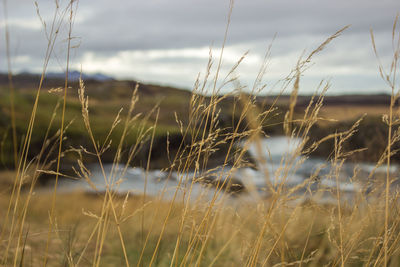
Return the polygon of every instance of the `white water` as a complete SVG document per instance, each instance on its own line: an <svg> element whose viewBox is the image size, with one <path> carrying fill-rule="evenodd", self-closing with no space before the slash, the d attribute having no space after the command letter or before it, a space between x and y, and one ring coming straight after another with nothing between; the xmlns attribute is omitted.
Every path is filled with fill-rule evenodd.
<svg viewBox="0 0 400 267"><path fill-rule="evenodd" d="M319 159L298 156L302 140L284 137L272 137L267 139L263 139L256 143L252 143L248 148L249 153L259 162L257 168L245 168L233 169L229 167L219 169L206 173L196 174L196 179L205 176L223 180L228 176L232 178L233 183L240 181L251 193L239 195L242 199L254 195L261 196L270 194L271 190L283 189L287 192L294 188L298 188L293 194L308 198L313 197L313 193L327 192L322 196L326 200L336 193L336 188L340 189L343 197L348 198L366 189L366 179L374 169L374 165L363 163L358 165L352 164L343 164L340 168L336 165ZM191 188L191 199L203 198L210 199L214 193L214 187L202 185L198 183L192 183L194 176L194 172L183 174L173 172L169 173L158 170L150 170L147 174L143 168L128 168L123 173L123 165L116 171L113 177L104 177L99 168L94 166L90 178L98 191L104 191L107 183L112 190L123 193L128 192L135 194L143 194L145 190L147 195L154 196L162 196L168 200L176 193L178 198L186 196ZM70 180L64 180L59 183L62 190L74 190L79 188L83 190L95 191L85 180L74 181ZM385 172L386 168L380 167L375 170L376 175ZM111 172L112 165L105 165L105 171L108 176ZM398 174L398 166L392 165L390 172Z"/></svg>

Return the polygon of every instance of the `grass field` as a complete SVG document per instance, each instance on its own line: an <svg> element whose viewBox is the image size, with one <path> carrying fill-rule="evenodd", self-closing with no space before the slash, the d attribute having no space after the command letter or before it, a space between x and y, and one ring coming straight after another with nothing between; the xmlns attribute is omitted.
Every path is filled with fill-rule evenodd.
<svg viewBox="0 0 400 267"><path fill-rule="evenodd" d="M342 266L398 266L400 262L400 212L398 187L392 186L398 182L398 174L390 171L398 159L400 132L397 105L399 94L397 69L400 49L396 19L393 29L394 52L391 67L385 70L381 65L382 76L392 91L387 105L363 106L324 105L325 95L330 83L323 83L315 95L307 98L307 103L300 102L304 97L298 96L300 80L316 54L320 53L344 31L346 27L335 33L309 54L300 59L282 86L291 95L260 98L264 85L261 78L265 73L265 64L261 67L253 88L245 93L238 89L228 94L220 94L219 69L197 81L192 92L119 81L99 83L89 81L69 82L67 78L59 84L46 83L45 72L58 32L57 15L68 14L66 21L70 29L67 38L69 54L74 9L72 0L65 13L56 12L54 26L48 36L48 45L42 77L37 77L37 87L11 80L8 86L2 85L0 104L1 159L4 167L0 175L0 264L6 266ZM141 194L126 194L118 191L119 184L130 166L141 166L147 172L154 168L162 168L168 174L166 181L176 172L178 184L169 198L164 197L165 190L154 196L148 195L146 183ZM263 156L261 140L272 135L283 135L301 140L300 144L289 158L283 161L275 173L268 173L268 158ZM322 175L318 168L295 187L285 186L292 169L314 155L322 156L332 168L325 178L335 186L328 190L310 190ZM262 191L249 186L242 195L232 195L229 191L232 185L232 172L245 166L264 172L265 186ZM341 186L341 170L346 162L370 161L386 171L378 174L375 169L360 179L357 166L347 179L365 185L354 193L350 202ZM208 187L211 192L211 198L195 200L192 189L197 177L211 168L217 170L218 179ZM92 187L91 191L64 192L57 184L65 177L84 179ZM100 169L106 185L104 192L94 189L90 168L94 163ZM249 144L255 144L259 154L249 158ZM40 186L44 176L51 186ZM105 164L113 164L110 172L106 172ZM215 64L222 65L222 54ZM235 77L228 84L238 84ZM333 201L325 202L325 194ZM359 116L367 112L372 115L365 117ZM232 74L240 63L232 67ZM277 182L269 183L271 176ZM50 88L60 87L50 93ZM189 173L196 178L188 179Z"/></svg>

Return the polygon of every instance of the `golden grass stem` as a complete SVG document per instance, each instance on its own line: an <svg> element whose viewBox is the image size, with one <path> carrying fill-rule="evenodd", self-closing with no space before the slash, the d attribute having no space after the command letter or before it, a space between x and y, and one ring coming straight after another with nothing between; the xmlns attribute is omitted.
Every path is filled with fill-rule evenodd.
<svg viewBox="0 0 400 267"><path fill-rule="evenodd" d="M69 26L67 46L66 67L64 89L63 102L61 119L60 132L59 144L58 151L56 172L54 188L51 208L50 213L49 226L45 252L44 257L44 261L43 266L47 265L48 254L48 250L53 226L53 223L55 219L55 208L57 191L59 175L61 159L63 139L64 135L65 119L66 107L68 88L69 75L70 55L71 49L72 29L73 15L74 17L73 8L73 0L71 0L69 4L70 13L69 18Z"/></svg>
<svg viewBox="0 0 400 267"><path fill-rule="evenodd" d="M18 142L16 129L15 108L15 91L13 81L12 66L11 61L10 44L10 40L8 24L8 17L7 10L8 12L7 4L7 0L3 0L4 23L4 29L5 37L6 45L5 43L6 50L8 75L8 79L10 94L11 121L12 131L13 146L14 164L15 169L19 168L18 167L18 150L17 146Z"/></svg>

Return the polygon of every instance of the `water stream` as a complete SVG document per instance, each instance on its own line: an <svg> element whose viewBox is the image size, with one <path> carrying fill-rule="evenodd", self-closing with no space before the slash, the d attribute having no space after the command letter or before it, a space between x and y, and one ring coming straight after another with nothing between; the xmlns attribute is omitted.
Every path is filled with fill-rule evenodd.
<svg viewBox="0 0 400 267"><path fill-rule="evenodd" d="M269 196L275 191L279 191L289 197L314 198L318 197L318 201L330 201L334 199L338 188L343 199L351 200L358 193L367 194L372 191L371 180L382 180L386 172L386 166L381 166L377 168L373 164L361 163L357 164L337 162L330 162L322 159L305 157L300 155L302 139L283 137L271 137L249 144L247 148L251 156L255 158L258 163L256 168L243 167L239 168L225 167L198 173L189 172L187 173L165 172L158 170L151 170L147 172L141 168L120 166L112 171L112 165L105 165L106 180L98 166L92 166L90 179L93 185L84 180L62 180L59 187L63 190L105 191L107 186L121 193L143 194L144 189L149 196L161 196L165 199L171 199L174 195L179 198L187 196L190 190L193 201L199 198L211 199L215 192L215 186L206 185L193 181L204 180L213 183L219 180L224 181L226 177L230 178L231 183L240 185L241 189L246 188L239 194L235 194L235 198L250 199ZM391 165L390 174L395 178L400 168L396 165ZM392 186L392 190L399 188L395 182Z"/></svg>

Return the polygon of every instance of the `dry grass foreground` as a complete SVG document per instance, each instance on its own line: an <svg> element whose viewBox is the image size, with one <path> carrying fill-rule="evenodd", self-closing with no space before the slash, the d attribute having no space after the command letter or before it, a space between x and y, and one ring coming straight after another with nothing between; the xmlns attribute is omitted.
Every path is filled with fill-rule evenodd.
<svg viewBox="0 0 400 267"><path fill-rule="evenodd" d="M282 92L292 87L290 103L282 125L287 136L302 138L302 142L291 159L285 161L276 173L265 172L266 184L265 195L250 187L248 193L255 196L256 201L250 202L241 201L240 197L234 200L224 192L230 182L231 173L222 172L213 189L214 195L209 201L192 201L191 196L192 181L186 180L189 171L199 174L207 167L208 158L223 144L228 145L225 162L220 168L237 169L248 163L243 160L247 145L269 137L260 127L276 110L273 104L264 110L257 109L256 97L266 86L261 82L268 62L269 49L250 94L243 94L239 83L233 74L243 57L226 77L220 77L224 43L213 75L211 55L205 76L196 82L190 104L188 125L183 125L176 119L183 136L189 133L192 139L189 143L182 143L177 154L170 159L171 165L166 171L179 172L179 185L171 199L165 199L162 191L158 197L146 197L146 186L141 196L119 195L117 188L143 139L153 140L158 121L148 128L145 122L139 130L140 136L135 144L126 144L125 139L137 120L147 120L131 115L139 98L134 90L130 107L123 122L117 116L110 128L110 133L119 125L124 126L119 140L112 140L119 144L114 157L114 167L110 173L102 172L107 185L105 192L97 192L85 163L78 157L75 173L91 185L94 193L60 193L57 186L63 157L67 151L63 146L64 137L68 135L68 124L64 119L67 111L65 104L68 88L68 76L65 81L60 129L54 136L46 135L43 141L43 148L34 159L28 158L42 86L47 66L61 27L65 21L69 27L66 68L68 74L73 22L77 2L71 1L64 10L58 5L53 21L46 24L48 44L41 81L38 88L27 131L23 138L13 131L14 151L16 168L14 183L9 190L2 190L0 201L1 208L0 257L2 265L27 266L116 266L123 265L132 266L347 266L398 266L400 261L399 240L399 196L390 186L394 178L390 174L392 147L400 138L398 115L393 108L399 96L396 80L400 42L397 42L396 22L393 28L393 41L395 46L391 68L385 71L380 65L381 75L393 92L388 114L382 118L389 128L387 139L388 145L377 164L387 166L387 174L379 178L373 172L361 182L373 185L370 193L366 188L359 191L351 202L344 200L339 185L339 172L347 157L358 151L343 151L343 145L357 130L359 121L346 131L332 133L316 143L307 144L309 130L319 119L319 112L323 104L323 96L330 84L323 82L301 118L295 118L294 113L301 76L308 68L313 57L347 28L341 29L326 40L306 57L300 58L293 72L284 79ZM334 167L328 177L338 185L329 192L310 191L312 198L305 203L297 192L310 187L318 174L318 170L301 184L293 188L285 186L284 182L272 184L268 182L271 175L285 182L291 169L300 163L295 158L304 159L322 143L332 139L336 142L328 161ZM89 103L82 80L79 89L82 117L93 146L81 149L78 144L72 150L79 155L87 153L97 158L99 167L103 169L102 155L109 145L109 139L100 144L92 132ZM229 133L218 126L219 102L226 97L235 97L241 118ZM35 186L41 173L53 174L55 183L54 191L50 194ZM220 95L221 85L238 85L232 94ZM14 104L11 69L10 67L11 114L19 107ZM329 193L335 199L333 203L323 204L319 195ZM46 158L49 149L59 151L56 159ZM268 163L261 153L256 160L261 167ZM125 162L120 162L124 153L128 155ZM210 100L205 102L205 94L211 95ZM239 131L243 123L247 126L244 131ZM14 130L15 122L13 116L11 123ZM153 113L159 114L156 106ZM149 153L148 163L152 160ZM229 28L228 22L225 39Z"/></svg>

